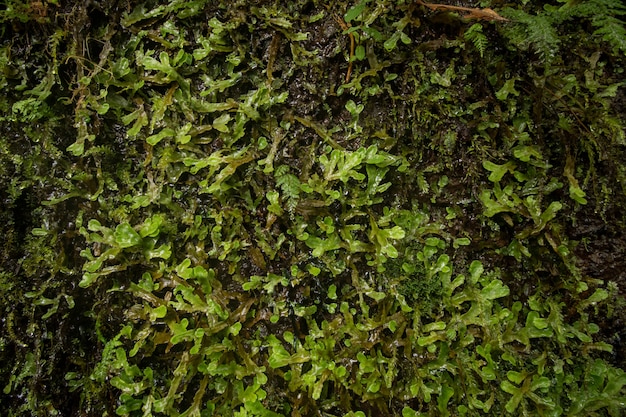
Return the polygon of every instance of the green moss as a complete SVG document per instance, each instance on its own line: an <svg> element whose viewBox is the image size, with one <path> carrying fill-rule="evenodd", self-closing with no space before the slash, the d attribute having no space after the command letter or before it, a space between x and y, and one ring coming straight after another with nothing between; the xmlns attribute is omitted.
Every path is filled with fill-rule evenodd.
<svg viewBox="0 0 626 417"><path fill-rule="evenodd" d="M238 415L242 416L317 415L619 415L626 383L615 330L625 311L618 301L620 278L592 261L610 255L599 231L618 230L624 223L623 33L617 29L625 11L619 2L593 0L546 5L530 0L501 10L496 2L482 2L510 21L468 21L460 14L403 1L336 3L329 8L316 2L148 2L81 4L52 1L10 2L0 17L5 24L0 45L0 166L1 300L0 375L5 382L0 404L11 415ZM624 236L612 231L618 252Z"/></svg>

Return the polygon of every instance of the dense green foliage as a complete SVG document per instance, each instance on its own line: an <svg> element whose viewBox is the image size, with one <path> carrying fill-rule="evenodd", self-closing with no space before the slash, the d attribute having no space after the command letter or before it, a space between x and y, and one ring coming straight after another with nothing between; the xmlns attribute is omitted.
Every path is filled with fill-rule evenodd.
<svg viewBox="0 0 626 417"><path fill-rule="evenodd" d="M359 1L116 1L90 2L10 0L0 11L0 127L0 226L1 374L4 384L0 407L10 415L228 416L621 415L626 406L626 367L619 337L624 337L626 246L625 92L626 7L618 0L527 0L505 6L499 1L463 2L463 8L493 8L503 20L468 20L452 9L432 10L407 0Z"/></svg>

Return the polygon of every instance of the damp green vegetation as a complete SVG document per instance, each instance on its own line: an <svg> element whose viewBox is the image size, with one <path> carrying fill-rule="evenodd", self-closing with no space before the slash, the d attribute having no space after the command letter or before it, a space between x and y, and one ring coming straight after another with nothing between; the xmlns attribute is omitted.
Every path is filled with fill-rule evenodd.
<svg viewBox="0 0 626 417"><path fill-rule="evenodd" d="M467 1L432 3L408 0L186 1L122 1L10 0L0 6L0 378L0 407L6 416L479 416L621 416L626 408L626 300L626 6L619 0Z"/></svg>

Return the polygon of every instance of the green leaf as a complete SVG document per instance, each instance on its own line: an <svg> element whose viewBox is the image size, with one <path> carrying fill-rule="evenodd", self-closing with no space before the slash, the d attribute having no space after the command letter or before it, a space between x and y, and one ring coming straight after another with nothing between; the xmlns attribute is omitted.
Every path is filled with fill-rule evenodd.
<svg viewBox="0 0 626 417"><path fill-rule="evenodd" d="M539 317L533 317L532 322L532 323L536 328L541 330L546 329L549 325L547 320L543 318Z"/></svg>
<svg viewBox="0 0 626 417"><path fill-rule="evenodd" d="M488 43L487 38L483 33L483 26L479 23L475 23L466 30L464 34L464 38L468 41L472 42L473 44L479 52L482 59Z"/></svg>
<svg viewBox="0 0 626 417"><path fill-rule="evenodd" d="M150 311L150 321L154 321L159 318L163 318L166 316L167 312L167 307L164 305L162 305Z"/></svg>
<svg viewBox="0 0 626 417"><path fill-rule="evenodd" d="M301 189L301 184L297 176L290 173L285 173L279 176L280 167L276 169L276 183L278 187L280 187L284 194L290 199L298 199Z"/></svg>
<svg viewBox="0 0 626 417"><path fill-rule="evenodd" d="M159 235L159 231L160 227L164 220L164 216L157 214L145 220L139 231L139 235L143 238L148 237L156 237Z"/></svg>
<svg viewBox="0 0 626 417"><path fill-rule="evenodd" d="M510 94L515 96L519 96L519 91L515 90L515 83L518 78L514 78L506 81L502 87L496 93L496 98L502 101L506 100Z"/></svg>
<svg viewBox="0 0 626 417"><path fill-rule="evenodd" d="M586 299L581 302L579 308L581 310L591 305L594 305L605 300L609 297L609 293L603 288L598 288L600 289L596 289L594 293Z"/></svg>
<svg viewBox="0 0 626 417"><path fill-rule="evenodd" d="M470 278L470 282L473 284L477 283L479 279L484 271L484 269L483 265L480 261L476 260L475 260L473 261L472 261L469 268Z"/></svg>
<svg viewBox="0 0 626 417"><path fill-rule="evenodd" d="M352 7L345 13L344 17L345 23L349 23L358 17L362 13L366 6L369 1L370 0L361 0L361 1Z"/></svg>
<svg viewBox="0 0 626 417"><path fill-rule="evenodd" d="M401 35L404 32L400 31L396 31L394 34L385 41L383 45L385 49L389 52L393 51L396 48L398 40L400 39Z"/></svg>
<svg viewBox="0 0 626 417"><path fill-rule="evenodd" d="M147 259L160 258L165 260L169 259L172 253L170 244L161 244L158 248L145 250L144 253Z"/></svg>
<svg viewBox="0 0 626 417"><path fill-rule="evenodd" d="M382 383L382 381L377 377L375 378L368 379L367 388L366 386L366 391L371 393L375 393L379 391Z"/></svg>
<svg viewBox="0 0 626 417"><path fill-rule="evenodd" d="M332 234L326 239L322 239L318 237L314 236L310 236L306 239L305 243L309 248L313 249L312 254L315 257L319 258L326 252L335 250L341 248L341 241L340 237L336 234Z"/></svg>
<svg viewBox="0 0 626 417"><path fill-rule="evenodd" d="M504 285L501 280L497 279L491 281L488 285L481 290L481 296L488 300L492 300L503 297L508 296L510 292L508 287Z"/></svg>
<svg viewBox="0 0 626 417"><path fill-rule="evenodd" d="M405 406L402 410L402 417L419 417L420 415L418 412L407 406Z"/></svg>
<svg viewBox="0 0 626 417"><path fill-rule="evenodd" d="M508 172L512 173L515 170L516 166L513 162L507 162L506 164L498 165L487 160L485 160L482 165L486 169L492 173L489 176L489 180L492 182L497 182L501 180L504 175Z"/></svg>
<svg viewBox="0 0 626 417"><path fill-rule="evenodd" d="M220 132L225 133L229 132L228 122L232 119L229 113L224 113L213 121L213 128L219 131Z"/></svg>
<svg viewBox="0 0 626 417"><path fill-rule="evenodd" d="M195 330L187 330L189 323L188 319L184 318L178 323L173 323L169 324L172 334L170 341L173 345L192 339L195 332Z"/></svg>
<svg viewBox="0 0 626 417"><path fill-rule="evenodd" d="M451 414L448 410L448 403L454 394L454 388L448 385L444 385L441 387L441 391L437 399L438 409L441 415L447 416Z"/></svg>
<svg viewBox="0 0 626 417"><path fill-rule="evenodd" d="M543 160L543 155L537 146L518 146L513 149L513 153L515 157L524 162L530 162L533 158L539 161Z"/></svg>
<svg viewBox="0 0 626 417"><path fill-rule="evenodd" d="M500 386L502 390L512 395L505 405L505 409L510 413L514 413L522 399L524 394L522 390L509 382L510 381L503 381Z"/></svg>
<svg viewBox="0 0 626 417"><path fill-rule="evenodd" d="M588 204L586 198L585 200L586 194L578 185L578 184L570 184L569 189L569 195L573 200L582 205Z"/></svg>
<svg viewBox="0 0 626 417"><path fill-rule="evenodd" d="M454 239L453 244L453 248L456 249L460 247L461 246L469 246L471 243L471 239L469 238L463 237L465 238L458 238Z"/></svg>
<svg viewBox="0 0 626 417"><path fill-rule="evenodd" d="M430 82L434 84L437 84L444 87L449 87L453 84L450 78L440 74L436 71L433 71L430 76Z"/></svg>
<svg viewBox="0 0 626 417"><path fill-rule="evenodd" d="M373 373L377 368L376 359L371 357L366 356L362 351L357 354L357 359L359 362L359 371L363 374L369 373Z"/></svg>
<svg viewBox="0 0 626 417"><path fill-rule="evenodd" d="M265 195L270 204L267 207L268 211L279 216L283 214L283 210L279 201L280 195L278 191L268 191Z"/></svg>
<svg viewBox="0 0 626 417"><path fill-rule="evenodd" d="M431 332L430 335L426 336L420 336L417 341L418 345L423 347L431 345L436 342L442 340L444 340L446 336L442 333Z"/></svg>
<svg viewBox="0 0 626 417"><path fill-rule="evenodd" d="M271 368L274 369L280 368L289 365L291 362L291 356L282 345L282 344L275 336L271 336L267 339L270 344L270 355L268 359L268 363Z"/></svg>
<svg viewBox="0 0 626 417"><path fill-rule="evenodd" d="M131 128L127 132L128 137L133 137L138 134L142 127L148 125L148 117L143 105L139 105L141 106L133 112L127 115L122 117L122 121L124 125L128 125L132 122L135 122Z"/></svg>
<svg viewBox="0 0 626 417"><path fill-rule="evenodd" d="M423 331L425 332L438 331L445 330L446 326L446 322L440 321L436 321L438 322L433 322L428 324L423 327Z"/></svg>
<svg viewBox="0 0 626 417"><path fill-rule="evenodd" d="M544 225L556 217L557 212L562 209L562 203L561 203L557 201L550 203L550 204L546 210L542 213L540 217L541 219L541 223Z"/></svg>
<svg viewBox="0 0 626 417"><path fill-rule="evenodd" d="M141 236L127 223L122 223L116 227L114 234L115 240L120 248L127 248L141 244Z"/></svg>
<svg viewBox="0 0 626 417"><path fill-rule="evenodd" d="M367 294L366 295L373 299L377 302L379 302L382 300L386 297L386 293L385 292L375 291L369 291L365 293Z"/></svg>
<svg viewBox="0 0 626 417"><path fill-rule="evenodd" d="M331 284L328 289L328 291L327 296L332 300L336 300L337 298L337 293L336 295L337 288L335 284Z"/></svg>
<svg viewBox="0 0 626 417"><path fill-rule="evenodd" d="M146 142L151 145L153 146L155 145L165 138L172 137L176 134L175 130L170 128L164 128L158 133L150 136L146 138Z"/></svg>
<svg viewBox="0 0 626 417"><path fill-rule="evenodd" d="M366 55L365 47L363 45L359 45L355 48L354 57L358 60L364 60Z"/></svg>

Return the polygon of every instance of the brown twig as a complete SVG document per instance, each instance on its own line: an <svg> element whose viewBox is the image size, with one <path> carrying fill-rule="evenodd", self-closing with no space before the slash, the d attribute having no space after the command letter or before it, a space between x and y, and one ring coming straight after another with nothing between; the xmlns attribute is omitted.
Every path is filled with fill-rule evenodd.
<svg viewBox="0 0 626 417"><path fill-rule="evenodd" d="M467 19L472 19L490 21L507 21L509 20L501 16L496 12L489 8L474 8L455 6L440 4L427 3L421 0L416 0L417 4L424 6L434 11L438 10L456 12L460 13L462 18Z"/></svg>
<svg viewBox="0 0 626 417"><path fill-rule="evenodd" d="M346 75L346 83L348 83L350 79L352 71L353 60L355 48L355 39L353 33L348 33L350 40L350 45L349 62L348 69ZM343 31L347 31L351 26L345 22L342 18L335 14L334 18L339 25Z"/></svg>

